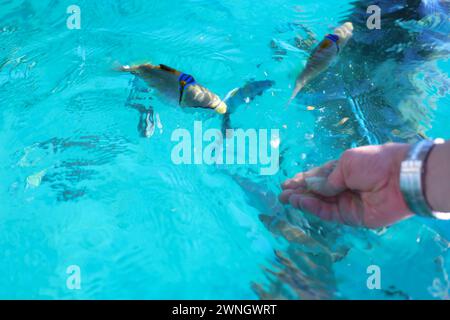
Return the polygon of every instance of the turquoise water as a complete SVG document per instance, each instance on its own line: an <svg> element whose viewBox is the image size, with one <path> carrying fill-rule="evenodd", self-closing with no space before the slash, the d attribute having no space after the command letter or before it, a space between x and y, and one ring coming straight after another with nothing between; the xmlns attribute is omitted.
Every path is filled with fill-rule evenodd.
<svg viewBox="0 0 450 320"><path fill-rule="evenodd" d="M336 157L347 147L391 141L414 141L418 133L449 138L449 26L443 1L439 6L425 0L420 7L406 7L402 1L380 1L386 15L380 31L365 28L367 2L270 0L106 1L0 1L0 298L65 299L256 299L261 298L326 299L437 299L449 297L449 223L414 218L384 230L370 231L328 224L278 204L279 183L290 175ZM275 80L275 85L250 102L240 106L232 116L233 127L280 129L280 170L275 176L261 176L255 166L175 165L171 160L171 133L178 128L193 130L194 120L203 120L204 128L219 128L221 119L184 111L158 98L133 76L112 71L115 66L147 61L169 65L195 75L197 80L222 96L252 80ZM284 108L294 80L315 42L343 21L354 21L356 33L336 65L310 86L294 105ZM137 129L139 113L129 106L138 101L151 105L161 121L152 138L141 138ZM382 290L369 290L366 285L368 265L380 266ZM81 8L81 30L67 29L67 6L74 4ZM75 265L81 269L81 287L75 291L67 286L67 267Z"/></svg>

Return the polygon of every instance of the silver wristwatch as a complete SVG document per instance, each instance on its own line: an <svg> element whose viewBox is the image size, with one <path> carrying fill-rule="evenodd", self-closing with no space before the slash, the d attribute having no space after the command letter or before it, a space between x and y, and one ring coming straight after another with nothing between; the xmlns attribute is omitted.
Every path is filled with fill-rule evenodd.
<svg viewBox="0 0 450 320"><path fill-rule="evenodd" d="M401 163L400 178L400 188L406 203L411 211L418 215L428 217L444 220L450 220L450 212L436 212L432 210L425 197L424 184L426 162L431 151L435 145L444 143L444 139L437 139L433 141L429 140L423 140L413 145L408 153L407 158Z"/></svg>

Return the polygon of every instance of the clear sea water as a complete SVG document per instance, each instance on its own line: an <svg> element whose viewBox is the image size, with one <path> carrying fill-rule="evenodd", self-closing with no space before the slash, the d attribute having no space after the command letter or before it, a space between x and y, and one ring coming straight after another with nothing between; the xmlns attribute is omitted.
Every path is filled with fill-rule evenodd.
<svg viewBox="0 0 450 320"><path fill-rule="evenodd" d="M445 2L424 1L421 8L409 8L401 1L383 1L385 17L380 31L364 28L366 1L294 0L159 0L85 0L0 0L0 298L53 299L253 299L265 298L308 299L449 299L450 223L415 218L383 230L369 231L326 223L276 203L281 181L297 172L337 157L347 147L391 141L413 141L417 132L428 136L449 138L449 28ZM234 128L275 128L281 131L281 169L275 176L260 176L253 166L174 165L171 159L171 133L177 128L193 129L193 120L203 119L205 128L219 127L218 117L204 119L202 113L187 113L158 99L152 91L145 92L134 76L113 72L114 65L144 62L163 63L190 73L221 96L251 80L273 80L277 84L232 114ZM355 34L336 66L310 86L294 105L284 108L294 81L315 41L349 18L356 26ZM139 113L129 105L138 99L151 103L162 124L150 139L141 137L137 130ZM81 8L81 30L68 30L66 7L74 4ZM366 284L369 265L380 266L382 290L369 290ZM81 288L75 291L67 287L67 267L74 265L81 267Z"/></svg>

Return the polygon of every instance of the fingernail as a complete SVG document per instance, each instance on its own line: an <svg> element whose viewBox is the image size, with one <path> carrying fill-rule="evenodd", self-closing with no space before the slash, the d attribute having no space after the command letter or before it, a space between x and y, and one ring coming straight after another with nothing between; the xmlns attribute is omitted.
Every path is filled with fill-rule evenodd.
<svg viewBox="0 0 450 320"><path fill-rule="evenodd" d="M299 203L299 209L300 209L305 212L310 212L310 209L312 205L313 201L310 197L301 197L299 200L298 205Z"/></svg>
<svg viewBox="0 0 450 320"><path fill-rule="evenodd" d="M292 191L290 190L286 190L288 191L283 191L279 196L279 200L283 203L288 203L289 201L290 195L291 197Z"/></svg>

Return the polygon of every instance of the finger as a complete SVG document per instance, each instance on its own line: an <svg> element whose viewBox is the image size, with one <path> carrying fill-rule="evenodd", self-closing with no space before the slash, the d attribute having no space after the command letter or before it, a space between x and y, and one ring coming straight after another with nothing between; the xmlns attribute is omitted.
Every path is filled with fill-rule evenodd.
<svg viewBox="0 0 450 320"><path fill-rule="evenodd" d="M304 182L305 173L299 173L293 178L286 180L281 186L283 190L290 189L295 189L299 188L303 186Z"/></svg>
<svg viewBox="0 0 450 320"><path fill-rule="evenodd" d="M289 203L289 199L291 196L295 191L294 189L286 189L288 190L284 190L279 196L279 199L281 203L287 204Z"/></svg>
<svg viewBox="0 0 450 320"><path fill-rule="evenodd" d="M319 198L312 196L308 196L295 194L290 197L300 197L300 209L305 212L313 214L325 220L332 221L351 226L364 226L364 209L358 196L350 192L344 192L336 198L330 198L334 200L331 202L329 197L325 201Z"/></svg>
<svg viewBox="0 0 450 320"><path fill-rule="evenodd" d="M344 191L345 191L345 187L333 184L330 182L329 178L325 177L309 177L305 178L306 190L309 192L315 193L322 196L327 197L333 197Z"/></svg>
<svg viewBox="0 0 450 320"><path fill-rule="evenodd" d="M337 203L326 202L316 197L309 195L294 194L289 197L289 202L292 206L301 210L307 213L315 215L324 220L335 220L335 217L339 217Z"/></svg>
<svg viewBox="0 0 450 320"><path fill-rule="evenodd" d="M340 172L341 170L338 165L338 161L333 160L320 167L311 170L307 172L298 174L292 179L286 181L282 186L283 190L292 189L301 189L305 191L316 193L320 195L329 197L331 196L335 196L346 189L343 179L335 179L340 177L335 172ZM328 178L333 175L333 180Z"/></svg>
<svg viewBox="0 0 450 320"><path fill-rule="evenodd" d="M335 162L335 167L332 171L328 177L328 187L337 191L343 192L344 190L349 189L347 186L345 179L344 172L344 162L341 160Z"/></svg>
<svg viewBox="0 0 450 320"><path fill-rule="evenodd" d="M298 188L299 189L287 189L283 191L282 192L279 196L279 199L282 203L287 204L289 203L289 197L290 197L295 194L303 194L306 192L302 189Z"/></svg>
<svg viewBox="0 0 450 320"><path fill-rule="evenodd" d="M294 178L286 180L282 185L282 189L293 189L302 188L306 189L307 187L305 179L309 177L319 176L323 176L326 171L330 169L328 169L328 163L324 166L320 167L316 167L308 171L304 172L298 173Z"/></svg>
<svg viewBox="0 0 450 320"><path fill-rule="evenodd" d="M356 193L347 191L339 195L338 204L338 212L339 214L336 220L348 225L353 226L362 226L364 223L364 214L365 210L360 195Z"/></svg>
<svg viewBox="0 0 450 320"><path fill-rule="evenodd" d="M365 225L364 220L364 213L365 211L361 199L355 194L351 192L343 192L337 197L328 197L323 199L312 194L302 193L297 190L287 190L285 197L288 197L287 202L291 204L294 208L297 208L307 213L315 215L324 220L336 222L352 226L361 226Z"/></svg>

